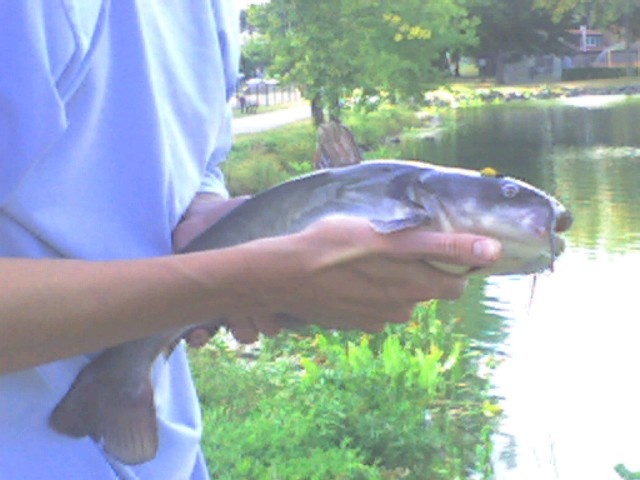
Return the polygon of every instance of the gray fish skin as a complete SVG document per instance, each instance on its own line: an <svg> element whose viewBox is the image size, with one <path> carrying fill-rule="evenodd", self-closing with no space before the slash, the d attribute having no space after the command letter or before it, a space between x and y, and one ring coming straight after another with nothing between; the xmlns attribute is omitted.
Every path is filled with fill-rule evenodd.
<svg viewBox="0 0 640 480"><path fill-rule="evenodd" d="M421 228L436 232L474 233L499 239L503 248L501 259L490 267L476 269L431 261L434 267L452 273L481 275L504 274L525 274L551 268L555 259L564 250L564 241L555 234L569 229L572 219L566 209L553 197L523 182L508 177L484 176L477 172L413 162L387 160L321 171L285 183L265 191L246 201L189 244L182 253L223 248L257 239L296 233L325 216L346 215L367 218L378 232L386 234L409 228ZM158 446L157 420L150 377L153 360L187 333L181 329L124 344L104 351L82 370L67 394L55 408L50 418L50 426L62 434L78 437L91 436L114 459L127 464L143 463L155 457Z"/></svg>
<svg viewBox="0 0 640 480"><path fill-rule="evenodd" d="M317 172L264 191L241 205L188 245L184 252L221 248L261 238L298 232L321 218L331 215L347 215L367 218L377 232L386 233L416 227L436 232L474 233L499 239L503 247L501 258L490 267L472 270L440 263L433 264L447 272L482 275L534 273L551 267L554 259L564 248L564 241L556 235L556 229L567 230L572 223L571 215L559 201L546 193L524 182L506 176L487 176L475 171L437 166L419 162L384 160Z"/></svg>

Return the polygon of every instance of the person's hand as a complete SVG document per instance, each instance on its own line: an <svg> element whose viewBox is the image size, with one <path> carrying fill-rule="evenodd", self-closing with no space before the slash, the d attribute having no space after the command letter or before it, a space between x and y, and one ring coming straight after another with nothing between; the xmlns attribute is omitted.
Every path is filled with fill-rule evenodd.
<svg viewBox="0 0 640 480"><path fill-rule="evenodd" d="M404 322L408 320L416 303L432 298L451 299L457 298L464 292L466 277L447 273L431 266L428 261L435 261L471 266L485 266L496 260L500 255L501 247L498 241L469 234L447 234L427 232L418 228L386 235L376 233L365 218L331 217L320 220L299 234L245 243L247 263L245 267L246 277L242 287L247 298L256 303L255 312L228 318L229 325L239 341L248 342L255 340L259 332L271 334L292 324L314 324L328 328L351 329L378 331L388 322Z"/></svg>
<svg viewBox="0 0 640 480"><path fill-rule="evenodd" d="M223 217L226 214L241 204L250 197L244 196L227 199L213 193L206 193L202 192L197 194L192 201L173 232L173 246L174 252L179 252L183 249L194 239Z"/></svg>

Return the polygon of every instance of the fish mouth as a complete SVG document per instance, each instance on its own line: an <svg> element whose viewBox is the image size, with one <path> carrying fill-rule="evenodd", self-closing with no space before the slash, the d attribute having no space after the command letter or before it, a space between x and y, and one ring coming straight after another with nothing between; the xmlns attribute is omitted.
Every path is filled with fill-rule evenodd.
<svg viewBox="0 0 640 480"><path fill-rule="evenodd" d="M550 229L550 252L551 256L550 269L553 273L555 262L558 256L564 252L566 244L565 240L560 236L558 234L568 231L573 223L573 218L569 211L562 209L564 210L557 211L553 221L552 229Z"/></svg>
<svg viewBox="0 0 640 480"><path fill-rule="evenodd" d="M492 275L533 274L548 270L554 272L556 259L565 251L566 243L561 234L569 230L573 222L573 216L561 205L552 205L551 213L548 209L545 216L539 211L530 211L515 222L520 226L514 230L510 228L504 230L498 234L487 232L477 232L495 238L501 242L503 247L501 258L494 264L487 267L474 268L469 273L476 275Z"/></svg>
<svg viewBox="0 0 640 480"><path fill-rule="evenodd" d="M573 217L570 212L565 210L560 212L556 215L554 229L554 233L561 233L565 232L569 230L573 223Z"/></svg>

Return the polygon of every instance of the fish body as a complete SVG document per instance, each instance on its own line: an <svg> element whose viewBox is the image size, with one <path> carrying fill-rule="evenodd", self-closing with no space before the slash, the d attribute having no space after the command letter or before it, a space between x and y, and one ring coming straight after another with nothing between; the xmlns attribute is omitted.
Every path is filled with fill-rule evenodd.
<svg viewBox="0 0 640 480"><path fill-rule="evenodd" d="M256 195L232 211L190 243L181 253L224 248L262 238L285 235L301 231L314 222L331 215L343 215L367 218L377 232L388 234L410 228L420 228L436 232L466 232L497 238L503 246L501 258L489 267L475 269L439 262L429 262L435 267L451 273L480 275L532 273L552 267L554 260L564 250L564 241L557 235L571 226L571 216L559 201L542 191L516 179L466 170L406 161L385 160L320 171L279 185ZM90 436L117 460L130 464L142 463L155 457L158 446L157 424L150 375L152 364L156 357L184 336L185 330L177 330L107 349L82 370L67 394L55 408L49 424L60 433L77 437Z"/></svg>
<svg viewBox="0 0 640 480"><path fill-rule="evenodd" d="M264 191L241 205L188 245L184 252L223 248L253 240L298 232L322 218L333 214L367 218L377 232L386 233L417 227L434 232L471 233L496 238L501 241L503 250L500 259L489 267L477 269L432 262L434 266L451 273L483 275L532 273L552 267L554 259L564 250L564 241L556 233L568 229L571 223L571 215L559 201L546 193L522 181L500 175L486 175L474 171L400 160L381 160L313 173Z"/></svg>

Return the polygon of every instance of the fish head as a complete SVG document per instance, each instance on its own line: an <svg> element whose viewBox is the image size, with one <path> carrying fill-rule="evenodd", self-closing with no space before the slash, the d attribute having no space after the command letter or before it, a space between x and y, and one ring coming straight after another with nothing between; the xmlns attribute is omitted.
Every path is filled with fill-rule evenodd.
<svg viewBox="0 0 640 480"><path fill-rule="evenodd" d="M471 233L498 239L502 245L502 253L500 259L489 267L476 269L471 272L460 272L460 267L445 265L444 269L453 273L471 273L480 275L501 274L526 274L553 268L554 261L564 251L565 243L559 234L569 229L573 221L570 213L558 200L541 190L520 180L495 174L489 175L468 170L439 167L432 168L426 167L414 184L410 196L412 201L430 210L432 221L431 230L446 232Z"/></svg>

